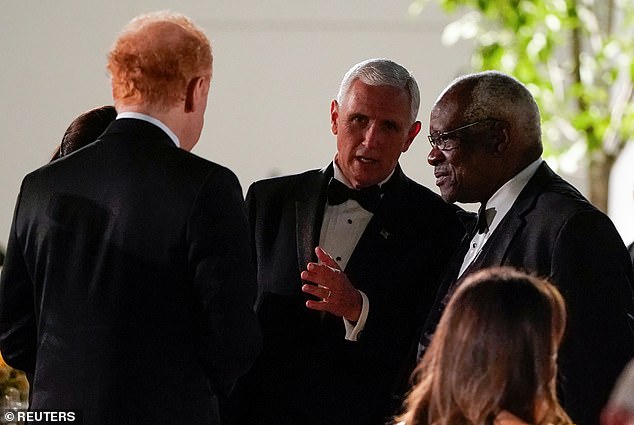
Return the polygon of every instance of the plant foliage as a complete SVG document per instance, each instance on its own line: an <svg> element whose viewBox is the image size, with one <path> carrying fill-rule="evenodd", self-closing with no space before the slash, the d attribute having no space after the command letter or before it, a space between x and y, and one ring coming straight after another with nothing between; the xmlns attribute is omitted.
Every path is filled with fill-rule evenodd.
<svg viewBox="0 0 634 425"><path fill-rule="evenodd" d="M442 40L450 44L462 39L473 40L475 49L471 64L475 71L494 69L513 75L526 84L535 97L541 109L546 156L559 157L563 154L576 151L581 159L603 161L610 166L634 133L633 81L634 77L634 0L412 0L411 10L422 11L424 5L430 1L436 1L447 13L458 14L459 18L445 27Z"/></svg>

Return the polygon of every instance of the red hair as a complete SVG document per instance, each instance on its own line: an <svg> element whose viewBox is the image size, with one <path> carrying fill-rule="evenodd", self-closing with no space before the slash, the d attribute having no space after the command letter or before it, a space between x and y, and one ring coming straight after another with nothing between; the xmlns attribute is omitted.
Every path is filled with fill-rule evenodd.
<svg viewBox="0 0 634 425"><path fill-rule="evenodd" d="M211 75L213 58L210 43L203 31L184 15L167 12L159 12L135 17L122 31L109 52L107 68L111 76L113 97L115 101L127 104L147 104L167 109L185 98L187 87L192 78Z"/></svg>

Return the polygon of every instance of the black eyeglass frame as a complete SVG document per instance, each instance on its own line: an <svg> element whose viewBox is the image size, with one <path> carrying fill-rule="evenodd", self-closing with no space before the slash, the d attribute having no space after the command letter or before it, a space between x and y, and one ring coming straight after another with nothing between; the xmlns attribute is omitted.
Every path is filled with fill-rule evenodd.
<svg viewBox="0 0 634 425"><path fill-rule="evenodd" d="M489 121L499 121L494 118L484 118L486 119L479 120L448 131L442 132L435 136L432 136L430 133L427 137L432 147L444 151L455 149L455 147L449 147L445 146L448 140L450 135L484 122Z"/></svg>

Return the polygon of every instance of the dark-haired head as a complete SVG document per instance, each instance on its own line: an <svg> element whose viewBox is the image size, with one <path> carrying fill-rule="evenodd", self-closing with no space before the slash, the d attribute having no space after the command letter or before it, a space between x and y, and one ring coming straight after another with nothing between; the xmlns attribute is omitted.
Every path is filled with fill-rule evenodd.
<svg viewBox="0 0 634 425"><path fill-rule="evenodd" d="M52 159L53 160L63 157L93 142L102 134L112 121L116 119L117 113L113 106L103 106L91 110L80 115L74 120L71 123L65 132L59 147Z"/></svg>

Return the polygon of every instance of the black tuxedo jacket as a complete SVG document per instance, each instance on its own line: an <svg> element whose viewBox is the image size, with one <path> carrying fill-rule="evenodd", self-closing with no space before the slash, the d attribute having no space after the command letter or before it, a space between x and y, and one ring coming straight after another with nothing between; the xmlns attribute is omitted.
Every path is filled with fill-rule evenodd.
<svg viewBox="0 0 634 425"><path fill-rule="evenodd" d="M458 285L471 272L492 266L513 266L550 279L560 290L567 304L568 314L567 330L559 354L559 384L561 401L575 423L582 425L598 424L600 412L605 403L617 376L629 359L634 358L632 269L627 250L610 219L594 207L572 186L562 179L543 163L529 181L508 213L487 241L481 253L462 275L460 281L454 282L465 253L456 255L455 262L446 273L434 306L425 326L428 335L433 332L443 307L443 298Z"/></svg>
<svg viewBox="0 0 634 425"><path fill-rule="evenodd" d="M415 356L408 360L408 354L419 333L422 322L434 299L438 278L464 230L455 217L455 207L445 204L439 196L409 179L398 168L388 183L379 208L367 226L344 271L355 287L363 291L369 297L369 316L358 342L345 341L343 319L306 309L300 274L309 261L316 261L314 250L318 243L326 200L326 187L334 171L331 165L325 169L256 182L249 189L247 201L257 265L258 289L257 311L264 337L264 349L255 366L239 384L232 403L233 411L226 423L273 424L381 424L392 414L391 393L404 371L411 372Z"/></svg>
<svg viewBox="0 0 634 425"><path fill-rule="evenodd" d="M154 125L137 119L120 119L111 124L98 141L25 177L16 206L0 288L0 350L9 364L25 371L31 378L31 408L49 411L74 410L84 424L218 424L217 394L224 394L249 367L259 351L260 336L252 306L256 295L246 211L237 178L227 169L177 148L165 133Z"/></svg>

